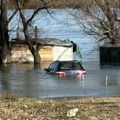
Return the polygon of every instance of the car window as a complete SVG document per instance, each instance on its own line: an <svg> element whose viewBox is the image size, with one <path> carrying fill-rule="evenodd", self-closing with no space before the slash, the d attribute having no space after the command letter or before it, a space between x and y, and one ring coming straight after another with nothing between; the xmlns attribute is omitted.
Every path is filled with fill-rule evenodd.
<svg viewBox="0 0 120 120"><path fill-rule="evenodd" d="M49 67L50 70L52 71L56 69L58 64L58 62L53 62Z"/></svg>
<svg viewBox="0 0 120 120"><path fill-rule="evenodd" d="M54 69L55 62L54 62L50 64L49 68L50 70Z"/></svg>
<svg viewBox="0 0 120 120"><path fill-rule="evenodd" d="M78 63L74 62L61 62L61 70L68 69L77 69L75 70L80 69L81 69L81 68Z"/></svg>

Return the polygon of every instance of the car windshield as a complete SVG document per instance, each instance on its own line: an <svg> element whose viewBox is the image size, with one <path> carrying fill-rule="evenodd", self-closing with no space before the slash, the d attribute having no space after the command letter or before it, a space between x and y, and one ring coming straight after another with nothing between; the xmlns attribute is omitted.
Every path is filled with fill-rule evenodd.
<svg viewBox="0 0 120 120"><path fill-rule="evenodd" d="M78 70L83 68L77 63L75 62L61 62L61 68L59 69L64 70L68 69L69 71L69 69Z"/></svg>

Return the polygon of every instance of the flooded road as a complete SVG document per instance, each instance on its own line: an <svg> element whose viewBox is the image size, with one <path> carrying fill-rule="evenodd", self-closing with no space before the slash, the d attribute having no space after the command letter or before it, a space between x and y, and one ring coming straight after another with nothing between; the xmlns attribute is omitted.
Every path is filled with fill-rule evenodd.
<svg viewBox="0 0 120 120"><path fill-rule="evenodd" d="M95 64L95 62L91 64L86 62L84 65L87 71L87 76L86 76L83 81L76 77L68 77L62 78L52 75L46 74L44 70L44 68L48 66L48 64L42 64L40 68L40 66L35 66L32 64L11 64L13 65L0 66L1 67L0 72L0 93L2 94L6 92L13 93L17 94L17 95L26 97L35 98L42 98L61 97L88 97L92 96L93 97L112 96L120 96L120 67L106 67L100 68L97 62ZM107 77L107 82L106 79L106 75Z"/></svg>

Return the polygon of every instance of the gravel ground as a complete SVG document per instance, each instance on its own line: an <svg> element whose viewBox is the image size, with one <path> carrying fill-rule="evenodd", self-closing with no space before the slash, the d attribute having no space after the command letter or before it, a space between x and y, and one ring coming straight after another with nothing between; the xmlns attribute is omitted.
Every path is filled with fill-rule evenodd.
<svg viewBox="0 0 120 120"><path fill-rule="evenodd" d="M70 99L66 98L54 99L34 99L13 97L9 97L11 96L7 97L1 98L0 103L0 120L120 120L120 97L106 98L86 98L76 99L72 98Z"/></svg>

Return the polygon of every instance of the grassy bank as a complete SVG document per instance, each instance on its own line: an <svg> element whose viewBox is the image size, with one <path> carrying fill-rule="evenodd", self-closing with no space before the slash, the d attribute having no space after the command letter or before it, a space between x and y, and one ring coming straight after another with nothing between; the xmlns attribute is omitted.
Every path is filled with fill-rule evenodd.
<svg viewBox="0 0 120 120"><path fill-rule="evenodd" d="M82 0L77 1L79 0L56 0L58 1L54 0L44 0L46 4L47 7L50 8L62 8L71 7L69 8L73 7L71 8L76 7L80 7L84 5L85 3L85 1L89 1L87 0L84 1L84 3ZM41 6L42 7L43 6L43 2L42 2L39 0L29 0L31 1L26 1L24 4L24 8L36 8ZM14 0L10 0L12 1L8 1L8 7L11 8L16 8L16 6Z"/></svg>
<svg viewBox="0 0 120 120"><path fill-rule="evenodd" d="M32 120L119 120L120 118L120 97L116 98L91 98L73 99L55 99L57 100L50 99L52 100L44 99L40 100L23 98L16 98L10 97L12 98L4 98L0 100L0 118L1 120L5 120L9 118L9 120ZM70 110L75 109L73 108L78 109L74 117L67 116L67 112Z"/></svg>
<svg viewBox="0 0 120 120"><path fill-rule="evenodd" d="M95 0L44 0L45 3L48 8L85 8L87 6L91 7L95 7L96 5L96 4ZM24 8L36 8L40 6L42 7L43 6L43 2L42 2L39 0L26 0L24 4ZM15 1L13 0L9 0L8 3L8 7L11 8L16 8ZM116 3L116 1L110 0L109 1L112 6L117 5L119 4L119 0L117 4Z"/></svg>

